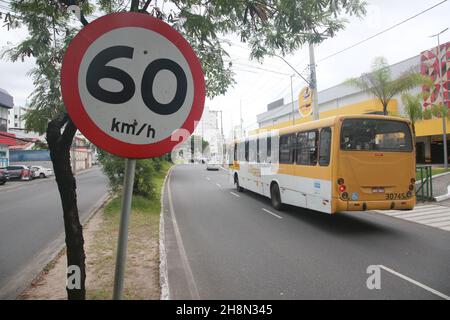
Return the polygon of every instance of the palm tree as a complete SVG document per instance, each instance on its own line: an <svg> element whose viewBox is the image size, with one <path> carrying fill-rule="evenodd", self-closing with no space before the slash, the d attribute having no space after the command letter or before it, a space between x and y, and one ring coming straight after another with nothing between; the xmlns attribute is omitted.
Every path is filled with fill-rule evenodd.
<svg viewBox="0 0 450 320"><path fill-rule="evenodd" d="M424 119L424 110L422 106L423 94L412 95L408 93L403 93L401 97L404 107L404 111L406 116L411 122L414 137L416 136L415 123L419 120Z"/></svg>
<svg viewBox="0 0 450 320"><path fill-rule="evenodd" d="M423 75L412 70L404 72L397 79L392 79L391 71L386 59L383 57L378 57L374 59L371 72L362 74L360 78L352 78L346 81L346 83L370 93L380 101L383 107L383 114L387 116L387 107L389 102L395 95L400 94L413 88L419 85L430 84L430 79Z"/></svg>

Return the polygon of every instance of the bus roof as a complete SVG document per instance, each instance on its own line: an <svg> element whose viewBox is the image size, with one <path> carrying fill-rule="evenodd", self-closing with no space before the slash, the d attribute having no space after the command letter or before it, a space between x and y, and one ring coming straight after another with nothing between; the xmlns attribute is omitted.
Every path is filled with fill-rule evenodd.
<svg viewBox="0 0 450 320"><path fill-rule="evenodd" d="M281 135L286 134L314 129L332 126L338 121L343 121L344 119L353 118L374 119L391 120L400 121L410 123L408 119L393 116L389 116L370 114L356 114L354 115L337 115L317 120L314 120L278 129L274 129L270 130L261 129L260 128L261 132L238 139L235 139L234 142L238 142L242 141L246 139L253 139L268 132L275 130Z"/></svg>

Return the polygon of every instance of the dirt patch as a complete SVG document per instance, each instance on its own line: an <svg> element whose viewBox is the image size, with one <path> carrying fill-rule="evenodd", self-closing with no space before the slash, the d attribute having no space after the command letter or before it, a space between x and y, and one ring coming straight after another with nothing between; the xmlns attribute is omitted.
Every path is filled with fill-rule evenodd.
<svg viewBox="0 0 450 320"><path fill-rule="evenodd" d="M124 299L159 299L160 295L159 274L159 216L146 213L133 211L131 216L130 223L125 281L124 282ZM86 254L86 279L87 299L112 299L116 247L118 234L119 213L107 214L102 208L92 217L85 227L84 231ZM17 299L34 299L45 300L50 299L54 300L67 298L65 287L66 283L66 253L62 252L21 295Z"/></svg>

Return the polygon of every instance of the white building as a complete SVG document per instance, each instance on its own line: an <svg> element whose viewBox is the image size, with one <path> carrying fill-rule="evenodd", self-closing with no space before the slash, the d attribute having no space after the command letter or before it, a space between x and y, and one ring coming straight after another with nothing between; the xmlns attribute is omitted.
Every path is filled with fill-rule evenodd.
<svg viewBox="0 0 450 320"><path fill-rule="evenodd" d="M13 108L9 110L9 115L8 122L9 128L14 129L24 129L25 127L25 122L23 118L23 117L27 111L28 110L24 107L18 106L13 106Z"/></svg>
<svg viewBox="0 0 450 320"><path fill-rule="evenodd" d="M417 55L390 66L392 79L396 78L404 72L412 70L430 77L435 82L431 89L431 94L423 103L423 108L429 108L431 104L438 102L438 92L441 80L443 84L443 92L444 104L450 108L450 42L441 45L440 52L440 58L442 69L442 80L439 75L437 47L424 51ZM382 114L382 104L369 93L343 83L318 92L318 99L320 118L336 115L347 114ZM426 120L418 121L415 126L416 132L416 149L417 163L443 163L442 141L443 128L442 119L433 118ZM257 115L257 121L260 129L271 130L312 120L312 116L303 117L299 112L298 100L293 102L289 102L275 108L270 108L265 112ZM405 116L404 108L400 95L393 97L388 106L388 115ZM423 87L416 87L409 92L413 95L422 91ZM447 142L450 137L450 121L447 119Z"/></svg>
<svg viewBox="0 0 450 320"><path fill-rule="evenodd" d="M13 97L4 89L0 89L0 168L9 164L9 146L15 145L15 138L14 134L8 133L8 112L14 105L13 101Z"/></svg>

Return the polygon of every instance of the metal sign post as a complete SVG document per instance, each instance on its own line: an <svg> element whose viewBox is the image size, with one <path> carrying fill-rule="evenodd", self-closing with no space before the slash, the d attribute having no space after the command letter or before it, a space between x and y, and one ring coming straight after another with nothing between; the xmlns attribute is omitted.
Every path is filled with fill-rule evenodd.
<svg viewBox="0 0 450 320"><path fill-rule="evenodd" d="M118 242L114 282L113 300L118 300L122 299L123 289L124 275L126 260L129 221L131 210L132 197L134 180L136 163L136 159L126 159L126 163L124 180L124 184L120 225Z"/></svg>
<svg viewBox="0 0 450 320"><path fill-rule="evenodd" d="M128 228L130 216L136 159L151 158L160 156L169 152L180 142L171 136L178 130L187 130L191 135L203 112L205 97L205 81L201 64L192 48L185 38L168 24L147 14L132 12L121 12L104 16L86 25L71 41L64 56L61 74L61 89L64 102L71 119L79 130L96 146L112 154L126 159L126 165L120 226L115 273L113 299L121 299L123 290ZM122 89L117 91L117 81L121 84Z"/></svg>

